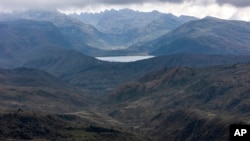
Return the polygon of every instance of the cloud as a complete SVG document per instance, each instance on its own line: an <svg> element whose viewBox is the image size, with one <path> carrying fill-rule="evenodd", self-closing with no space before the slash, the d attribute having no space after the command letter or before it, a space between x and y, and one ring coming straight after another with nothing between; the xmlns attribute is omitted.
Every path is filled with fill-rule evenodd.
<svg viewBox="0 0 250 141"><path fill-rule="evenodd" d="M249 7L250 5L250 0L216 0L218 3L222 5L223 4L229 4L233 5L237 7Z"/></svg>
<svg viewBox="0 0 250 141"><path fill-rule="evenodd" d="M188 3L192 3L197 4L197 3L206 5L206 4L211 2L209 1L217 1L215 0L1 0L0 3L0 7L3 7L7 9L11 9L16 10L20 9L37 8L41 8L45 9L46 8L50 9L55 8L53 9L72 8L82 8L90 6L95 7L95 6L104 5L109 5L107 6L113 5L117 5L121 6L128 5L139 4L141 5L147 3L155 4L160 3L170 3L177 4ZM220 3L225 3L226 0L216 0ZM242 0L236 0L239 1L244 1Z"/></svg>
<svg viewBox="0 0 250 141"><path fill-rule="evenodd" d="M51 8L57 8L76 7L86 7L92 5L92 6L104 4L105 5L118 5L137 4L141 4L151 2L149 3L162 2L166 2L179 3L185 1L183 0L1 0L0 2L0 6L3 7L16 9L17 8L30 8L34 7Z"/></svg>
<svg viewBox="0 0 250 141"><path fill-rule="evenodd" d="M43 9L65 9L63 10L72 9L85 9L90 7L96 9L99 7L104 7L104 6L108 7L112 6L119 7L124 7L134 5L141 5L149 3L154 4L152 5L159 3L180 3L184 2L185 0L0 0L0 12L3 11L8 11L12 10L16 11L17 10L36 9L38 8ZM187 0L186 1L190 1L191 0Z"/></svg>
<svg viewBox="0 0 250 141"><path fill-rule="evenodd" d="M250 0L0 0L0 12L8 12L12 10L21 10L41 8L42 9L58 9L66 13L79 12L98 12L103 11L109 9L116 9L129 8L135 10L143 11L148 12L153 10L157 10L161 12L170 13L177 15L189 15L201 18L207 16L212 16L220 18L229 19L239 19L250 20L250 15L247 14L250 13Z"/></svg>
<svg viewBox="0 0 250 141"><path fill-rule="evenodd" d="M244 8L239 9L232 15L231 19L236 19L246 21L250 21L250 16L249 15L250 11L250 7L246 7Z"/></svg>

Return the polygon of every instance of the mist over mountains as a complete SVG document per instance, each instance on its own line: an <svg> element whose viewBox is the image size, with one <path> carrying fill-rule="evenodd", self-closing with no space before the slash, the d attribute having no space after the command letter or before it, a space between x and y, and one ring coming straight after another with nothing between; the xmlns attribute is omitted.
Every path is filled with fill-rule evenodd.
<svg viewBox="0 0 250 141"><path fill-rule="evenodd" d="M163 141L167 138L174 141L191 140L227 140L229 136L228 129L230 124L239 123L249 124L249 72L250 52L249 41L250 35L249 22L226 20L209 17L198 19L194 17L184 16L177 17L171 14L160 13L156 11L150 12L141 12L124 9L119 11L113 10L93 14L85 13L78 15L66 15L56 11L30 10L18 13L0 14L0 140L94 140L116 140L120 141L131 140L139 141L148 140L156 140ZM142 55L154 55L155 57L139 61L122 63L101 61L92 56Z"/></svg>
<svg viewBox="0 0 250 141"><path fill-rule="evenodd" d="M161 13L157 11L149 12L141 12L135 11L128 9L118 10L107 10L103 12L94 14L88 13L83 13L79 15L73 14L75 15L69 15L81 20L82 22L94 25L97 29L105 34L105 38L111 45L116 46L123 48L126 48L131 45L137 43L143 42L154 39L174 29L182 24L191 20L195 20L195 17L183 16L178 17L171 14L167 14Z"/></svg>

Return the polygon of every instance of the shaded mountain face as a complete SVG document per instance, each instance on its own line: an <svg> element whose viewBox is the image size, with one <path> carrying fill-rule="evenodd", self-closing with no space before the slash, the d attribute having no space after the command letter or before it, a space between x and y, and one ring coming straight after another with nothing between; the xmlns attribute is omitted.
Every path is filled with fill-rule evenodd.
<svg viewBox="0 0 250 141"><path fill-rule="evenodd" d="M73 59L74 54L80 54L82 57L82 62L98 62L95 58L89 57L78 52L72 50L72 45L56 26L49 22L42 22L30 20L13 20L15 21L1 22L0 25L1 30L0 35L0 59L1 57L0 65L3 69L4 66L5 68L18 67L22 66L25 62L40 58L49 58L52 56L57 57L55 56L65 55L65 59L69 56L65 54L71 54Z"/></svg>
<svg viewBox="0 0 250 141"><path fill-rule="evenodd" d="M39 22L28 20L16 20L18 21L2 22L0 24L1 31L0 34L0 49L1 67L8 67L21 65L25 60L33 58L38 56L34 56L35 53L38 50L42 50L58 48L65 49L73 47L71 45L65 38L57 28L52 23L46 22Z"/></svg>
<svg viewBox="0 0 250 141"><path fill-rule="evenodd" d="M138 50L147 48L151 54L158 55L162 55L180 53L189 53L210 54L218 54L222 55L231 54L237 55L246 54L250 53L249 43L250 33L250 29L249 27L250 23L241 21L236 21L224 20L208 17L203 19L189 22L181 26L169 33L151 42L146 42L148 43L133 46L130 48L137 48Z"/></svg>
<svg viewBox="0 0 250 141"><path fill-rule="evenodd" d="M165 137L172 137L177 140L183 140L185 137L188 140L194 140L198 138L202 140L214 135L214 130L220 132L219 136L214 136L216 141L229 135L228 128L230 124L241 122L250 122L246 119L249 115L249 90L250 86L249 79L250 72L249 74L250 64L239 64L237 65L231 65L197 69L183 68L178 68L166 69L154 72L133 82L123 85L115 91L106 104L109 115L117 119L130 124L135 127L141 128L148 134L152 134L152 137L163 139ZM188 132L197 134L192 136L192 134L188 134ZM209 126L213 124L213 128Z"/></svg>
<svg viewBox="0 0 250 141"><path fill-rule="evenodd" d="M97 30L93 26L85 24L76 19L70 17L64 14L60 13L56 11L33 10L28 10L28 11L17 13L9 14L7 19L3 17L7 17L8 16L3 16L0 21L7 21L19 19L33 20L36 21L44 21L53 23L58 29L65 37L70 44L72 45L71 48L82 52L86 54L94 54L102 50L97 49L99 48L104 48L109 45L102 38L102 34Z"/></svg>
<svg viewBox="0 0 250 141"><path fill-rule="evenodd" d="M15 20L17 21L1 22L0 25L1 32L0 35L1 39L0 40L1 48L0 46L1 52L1 57L14 57L14 54L15 55L28 50L42 48L58 47L65 48L69 48L73 47L71 45L61 33L52 23L48 22L40 22L28 20Z"/></svg>
<svg viewBox="0 0 250 141"><path fill-rule="evenodd" d="M0 92L1 102L0 107L10 109L18 109L18 108L31 110L57 113L64 112L71 112L80 110L86 108L89 104L93 104L93 98L91 98L91 93L81 90L75 88L47 73L42 71L31 69L21 68L16 69L0 69Z"/></svg>
<svg viewBox="0 0 250 141"><path fill-rule="evenodd" d="M183 16L177 17L171 14L164 14L157 11L149 12L141 12L135 11L128 9L118 10L109 10L99 13L92 14L90 13L82 13L79 15L73 14L75 15L69 15L75 18L80 19L82 22L90 24L94 26L99 30L105 34L105 38L109 43L113 45L121 48L125 48L133 44L150 40L154 39L176 28L182 24L191 20L197 19L193 17Z"/></svg>

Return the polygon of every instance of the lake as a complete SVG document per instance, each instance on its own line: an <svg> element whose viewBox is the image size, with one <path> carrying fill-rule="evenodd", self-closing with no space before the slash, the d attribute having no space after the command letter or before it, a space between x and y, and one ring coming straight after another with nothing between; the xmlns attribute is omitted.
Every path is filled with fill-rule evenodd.
<svg viewBox="0 0 250 141"><path fill-rule="evenodd" d="M109 56L107 57L96 57L96 59L97 59L110 62L131 62L147 59L155 57L153 56Z"/></svg>

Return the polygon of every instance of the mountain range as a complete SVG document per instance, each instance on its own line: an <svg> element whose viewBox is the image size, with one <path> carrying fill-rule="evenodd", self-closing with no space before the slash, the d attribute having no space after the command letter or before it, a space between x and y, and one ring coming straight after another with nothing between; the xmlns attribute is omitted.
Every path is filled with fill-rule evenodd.
<svg viewBox="0 0 250 141"><path fill-rule="evenodd" d="M69 15L80 20L85 23L95 26L98 30L105 34L104 38L112 45L117 48L117 47L122 49L127 47L133 44L143 42L154 39L176 28L182 24L189 21L198 19L197 18L188 16L182 16L178 17L171 14L167 14L161 13L157 11L148 12L144 12L134 11L129 9L115 10L107 10L103 12L97 13L82 13L78 15L76 14Z"/></svg>
<svg viewBox="0 0 250 141"><path fill-rule="evenodd" d="M90 24L87 20L82 22L77 19L85 19L85 15L75 16L77 15L71 15L72 17L63 14L56 11L34 10L27 10L27 11L15 13L7 14L1 14L0 21L6 21L22 19L40 21L52 22L65 37L69 43L71 43L71 48L89 55L93 56L109 54L109 50L117 49L126 48L130 45L139 42L136 40L142 41L149 40L164 34L182 24L188 21L195 19L194 17L190 17L184 16L180 17L176 17L170 14L168 15L157 12L142 13L129 10L111 11L107 11L99 15L94 16L92 15L90 16L86 15L88 18L93 17L93 20L102 15L104 16L100 18L99 24L103 26L102 29L106 29L117 26L119 28L121 28L125 30L114 31L113 28L108 32L102 30L96 26ZM129 23L122 22L118 22L116 18L110 18L113 13L115 17L121 17L121 21L125 20ZM138 31L133 31L139 26L144 26ZM141 19L138 20L139 17L143 17L144 25ZM127 26L132 29L126 29L122 26ZM130 18L133 15L138 15L135 17ZM146 32L142 29L149 29ZM165 23L170 23L164 27ZM156 33L156 35L151 35L151 33ZM162 21L159 23L155 23L160 20ZM151 21L151 23L145 22L147 21ZM112 29L113 33L109 33ZM155 19L152 17L158 17ZM149 20L150 17L153 19Z"/></svg>
<svg viewBox="0 0 250 141"><path fill-rule="evenodd" d="M20 19L25 19L39 21L45 21L53 23L64 37L69 44L70 42L69 48L76 50L88 55L95 56L118 55L141 54L163 55L179 53L214 54L223 55L227 54L234 55L249 54L248 43L248 37L249 27L248 22L223 20L211 17L207 17L203 19L197 19L193 17L183 16L177 17L171 14L164 14L156 11L150 12L138 12L127 9L117 11L115 10L106 11L98 14L91 14L87 13L78 15L72 15L68 16L55 11L46 11L32 10L20 13L12 14L3 17L1 21Z"/></svg>
<svg viewBox="0 0 250 141"><path fill-rule="evenodd" d="M56 26L49 22L28 20L19 20L15 21L2 22L1 25L9 28L4 28L0 34L2 38L0 42L1 46L1 67L6 68L25 67L44 70L61 79L75 86L104 92L105 90L109 90L114 88L120 84L130 81L152 71L165 67L180 66L187 66L198 67L216 65L237 63L249 61L249 56L222 56L204 55L204 56L196 54L192 55L184 54L179 54L167 56L157 57L148 60L131 63L112 63L101 61L83 54L71 48L71 44L60 31Z"/></svg>
<svg viewBox="0 0 250 141"><path fill-rule="evenodd" d="M32 10L19 13L1 14L0 21L0 127L0 140L122 140L157 140L161 141L167 138L171 141L222 140L228 140L228 129L230 124L249 124L249 71L250 67L249 44L249 22L225 20L208 17L201 19L185 16L177 17L171 14L164 14L156 11L150 12L141 12L125 9L120 11L112 10L96 14L67 15L54 11ZM140 61L124 63L102 61L90 56L103 55L119 55L143 54L151 54L156 57Z"/></svg>

